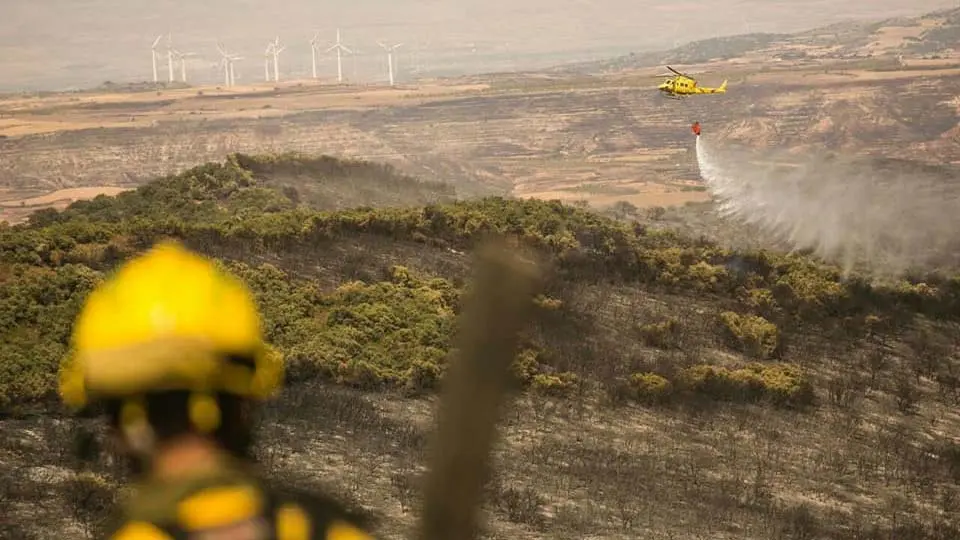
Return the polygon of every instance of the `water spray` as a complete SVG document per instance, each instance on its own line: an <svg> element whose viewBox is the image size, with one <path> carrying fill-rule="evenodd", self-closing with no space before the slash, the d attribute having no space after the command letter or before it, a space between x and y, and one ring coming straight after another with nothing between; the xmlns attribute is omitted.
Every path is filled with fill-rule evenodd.
<svg viewBox="0 0 960 540"><path fill-rule="evenodd" d="M773 155L759 156L733 150L720 151L703 141L698 121L692 127L696 140L696 154L701 177L717 200L719 212L726 217L755 227L797 250L810 250L823 259L840 265L846 273L861 265L872 274L899 275L909 271L927 271L960 264L960 181L942 172L936 174L929 169L882 168L877 161L822 155L803 158Z"/></svg>

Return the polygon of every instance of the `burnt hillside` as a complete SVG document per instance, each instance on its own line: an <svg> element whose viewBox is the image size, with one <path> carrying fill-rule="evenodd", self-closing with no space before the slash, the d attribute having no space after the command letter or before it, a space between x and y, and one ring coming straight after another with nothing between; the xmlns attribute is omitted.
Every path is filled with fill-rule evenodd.
<svg viewBox="0 0 960 540"><path fill-rule="evenodd" d="M80 429L91 428L62 412L51 391L74 316L86 292L119 262L164 237L173 237L220 259L254 288L265 315L268 336L287 362L289 388L265 413L257 454L274 479L348 494L351 502L380 517L383 537L405 537L413 522L436 385L442 378L474 244L485 234L498 231L540 256L551 268L548 286L514 365L519 397L507 414L485 505L489 538L630 537L649 535L678 538L858 538L947 539L959 534L956 516L959 424L951 412L960 402L959 326L960 280L928 277L881 287L860 279L841 279L839 271L798 255L732 250L655 228L619 222L555 202L488 198L465 202L323 211L295 201L255 173L259 168L298 179L303 159L237 156L148 183L131 192L74 204L63 212L45 211L21 226L0 226L0 498L5 504L4 538L84 538L100 530L124 476L91 446L82 460L67 450ZM378 181L376 175L351 175L353 165L320 160L311 168L347 171L334 185L346 201L357 186Z"/></svg>

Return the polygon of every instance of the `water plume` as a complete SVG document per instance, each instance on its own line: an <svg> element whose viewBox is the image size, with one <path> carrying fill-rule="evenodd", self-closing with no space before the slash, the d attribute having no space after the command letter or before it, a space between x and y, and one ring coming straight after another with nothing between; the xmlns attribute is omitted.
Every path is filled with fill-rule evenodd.
<svg viewBox="0 0 960 540"><path fill-rule="evenodd" d="M719 149L697 136L696 153L701 176L718 203L721 214L752 225L797 250L808 250L825 260L839 265L848 273L856 267L874 275L899 276L909 272L927 272L960 266L960 181L955 174L945 169L903 161L856 158L823 154L799 157L785 152L766 152L762 155L729 148Z"/></svg>

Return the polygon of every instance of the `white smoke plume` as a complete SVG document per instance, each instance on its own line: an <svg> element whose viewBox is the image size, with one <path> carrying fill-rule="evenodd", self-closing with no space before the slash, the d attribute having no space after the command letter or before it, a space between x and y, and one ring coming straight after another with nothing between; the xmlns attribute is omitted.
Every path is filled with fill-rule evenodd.
<svg viewBox="0 0 960 540"><path fill-rule="evenodd" d="M787 153L758 155L731 149L719 150L697 136L697 157L701 176L718 202L723 214L754 226L797 250L810 250L824 260L840 265L846 272L858 268L878 276L895 276L910 272L927 272L960 266L960 178L947 176L934 168L884 166L882 161L821 155L798 158Z"/></svg>

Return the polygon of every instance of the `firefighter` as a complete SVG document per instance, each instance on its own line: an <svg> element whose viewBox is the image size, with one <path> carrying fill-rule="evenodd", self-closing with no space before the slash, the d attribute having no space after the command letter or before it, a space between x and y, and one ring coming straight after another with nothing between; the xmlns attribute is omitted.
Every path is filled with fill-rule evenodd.
<svg viewBox="0 0 960 540"><path fill-rule="evenodd" d="M110 538L116 540L221 539L225 540L296 539L359 540L372 539L365 523L332 499L276 489L256 474L251 456L254 405L276 393L282 384L282 360L263 340L260 315L251 292L236 278L218 269L214 263L173 242L164 242L128 262L89 295L74 326L71 355L61 371L60 392L65 403L75 408L102 412L131 465L137 483Z"/></svg>

